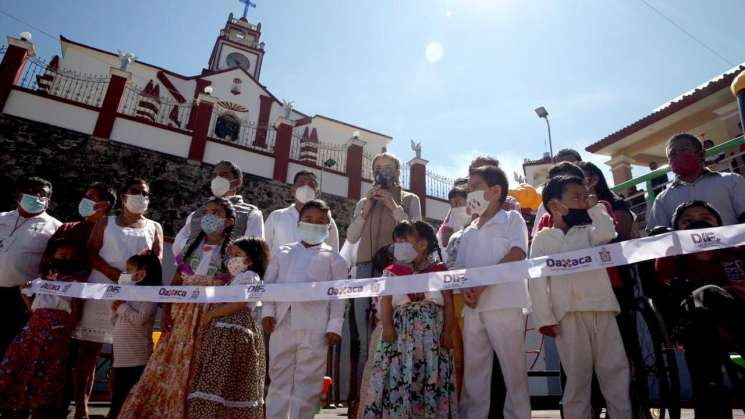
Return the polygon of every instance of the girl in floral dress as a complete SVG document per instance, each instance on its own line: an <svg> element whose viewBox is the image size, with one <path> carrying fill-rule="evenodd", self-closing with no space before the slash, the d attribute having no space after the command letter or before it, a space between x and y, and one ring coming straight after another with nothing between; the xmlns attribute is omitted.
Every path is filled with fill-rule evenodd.
<svg viewBox="0 0 745 419"><path fill-rule="evenodd" d="M263 419L263 402L266 367L263 333L252 316L255 303L235 303L217 304L203 316L202 327L207 330L196 363L194 376L188 398L187 417L197 419L222 418ZM252 237L239 239L231 243L228 249L229 258L227 266L233 278L229 285L259 286L269 261L269 247L263 239Z"/></svg>
<svg viewBox="0 0 745 419"><path fill-rule="evenodd" d="M31 297L26 293L27 283L21 296L32 313L28 323L9 345L0 365L0 407L8 417L27 417L30 411L34 419L47 417L62 404L68 349L72 328L79 318L81 300L49 294L41 294ZM49 250L50 259L45 261L48 269L43 275L44 280L83 282L88 274L83 253L74 242L63 240L50 243Z"/></svg>
<svg viewBox="0 0 745 419"><path fill-rule="evenodd" d="M428 292L382 297L381 304L382 339L378 342L371 371L364 414L364 418L457 418L456 386L451 352L454 317L451 292ZM448 269L443 263L435 261L431 254L440 252L434 229L427 223L420 221L412 223L405 221L397 226L395 232L394 255L397 262L386 268L387 275L395 276L443 271Z"/></svg>
<svg viewBox="0 0 745 419"><path fill-rule="evenodd" d="M139 382L131 391L118 418L182 418L186 416L186 403L190 380L193 376L194 366L203 334L206 329L202 325L203 316L213 308L213 304L164 304L161 325L163 332L158 344L147 365ZM230 278L226 265L226 243L235 222L235 210L230 202L222 198L214 198L208 202L206 214L201 221L202 230L196 238L187 245L177 259L178 270L171 282L172 285L211 286L226 284Z"/></svg>

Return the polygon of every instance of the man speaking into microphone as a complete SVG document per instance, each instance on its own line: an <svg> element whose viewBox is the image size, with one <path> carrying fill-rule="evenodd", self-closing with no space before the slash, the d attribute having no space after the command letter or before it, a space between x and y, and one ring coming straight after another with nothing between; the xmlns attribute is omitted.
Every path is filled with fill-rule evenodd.
<svg viewBox="0 0 745 419"><path fill-rule="evenodd" d="M353 219L347 230L347 242L358 245L356 261L356 278L368 278L381 276L382 272L374 272L372 263L374 255L382 248L392 244L392 235L394 227L403 220L414 221L421 220L421 210L419 197L415 194L404 191L400 183L401 163L398 158L389 153L382 153L375 156L372 163L374 183L366 195L356 205ZM349 314L350 327L352 331L352 340L359 344L359 356L352 360L356 367L356 377L352 377L352 382L357 384L349 387L355 392L350 391L349 400L359 401L359 385L368 354L369 340L373 325L370 320L371 306L371 298L351 300ZM355 403L351 403L350 414L353 410Z"/></svg>

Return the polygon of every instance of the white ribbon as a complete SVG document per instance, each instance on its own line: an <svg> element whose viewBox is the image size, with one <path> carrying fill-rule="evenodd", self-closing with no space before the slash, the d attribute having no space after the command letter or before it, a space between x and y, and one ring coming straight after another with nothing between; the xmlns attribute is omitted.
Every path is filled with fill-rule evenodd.
<svg viewBox="0 0 745 419"><path fill-rule="evenodd" d="M85 299L188 303L254 302L293 302L333 300L437 291L500 284L521 280L546 276L557 277L574 273L619 266L665 257L745 245L745 224L715 228L681 231L526 260L484 267L393 277L286 284L262 284L227 286L144 286L51 281L36 279L26 291L30 292Z"/></svg>

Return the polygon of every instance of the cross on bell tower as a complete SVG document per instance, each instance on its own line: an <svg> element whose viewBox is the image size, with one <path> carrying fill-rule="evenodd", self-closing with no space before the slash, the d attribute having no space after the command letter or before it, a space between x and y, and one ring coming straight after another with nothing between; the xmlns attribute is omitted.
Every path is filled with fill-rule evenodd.
<svg viewBox="0 0 745 419"><path fill-rule="evenodd" d="M239 2L244 4L244 9L243 13L242 18L247 19L247 16L249 8L253 7L253 8L257 7L255 3L251 2L251 0L238 0Z"/></svg>
<svg viewBox="0 0 745 419"><path fill-rule="evenodd" d="M220 32L210 57L208 69L214 71L237 67L243 68L246 72L258 80L263 60L265 43L260 41L261 33L261 23L253 24L249 22L247 16L249 9L257 5L250 0L238 0L244 7L242 18L236 19L231 12L225 26Z"/></svg>

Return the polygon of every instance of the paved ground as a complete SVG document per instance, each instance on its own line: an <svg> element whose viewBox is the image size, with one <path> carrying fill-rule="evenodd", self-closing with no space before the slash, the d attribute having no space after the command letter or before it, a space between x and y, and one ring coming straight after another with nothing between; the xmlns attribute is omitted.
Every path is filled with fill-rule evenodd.
<svg viewBox="0 0 745 419"><path fill-rule="evenodd" d="M314 417L317 419L333 419L346 417L346 407L345 409L329 410L324 410L319 414ZM532 419L560 419L559 411L534 411L532 414ZM90 413L93 415L105 415L108 411L108 406L100 404L92 404L93 408ZM685 408L682 415L682 419L694 419L693 411ZM743 414L742 410L734 411L734 419L745 419L745 414ZM70 415L69 418L72 419L74 415Z"/></svg>

